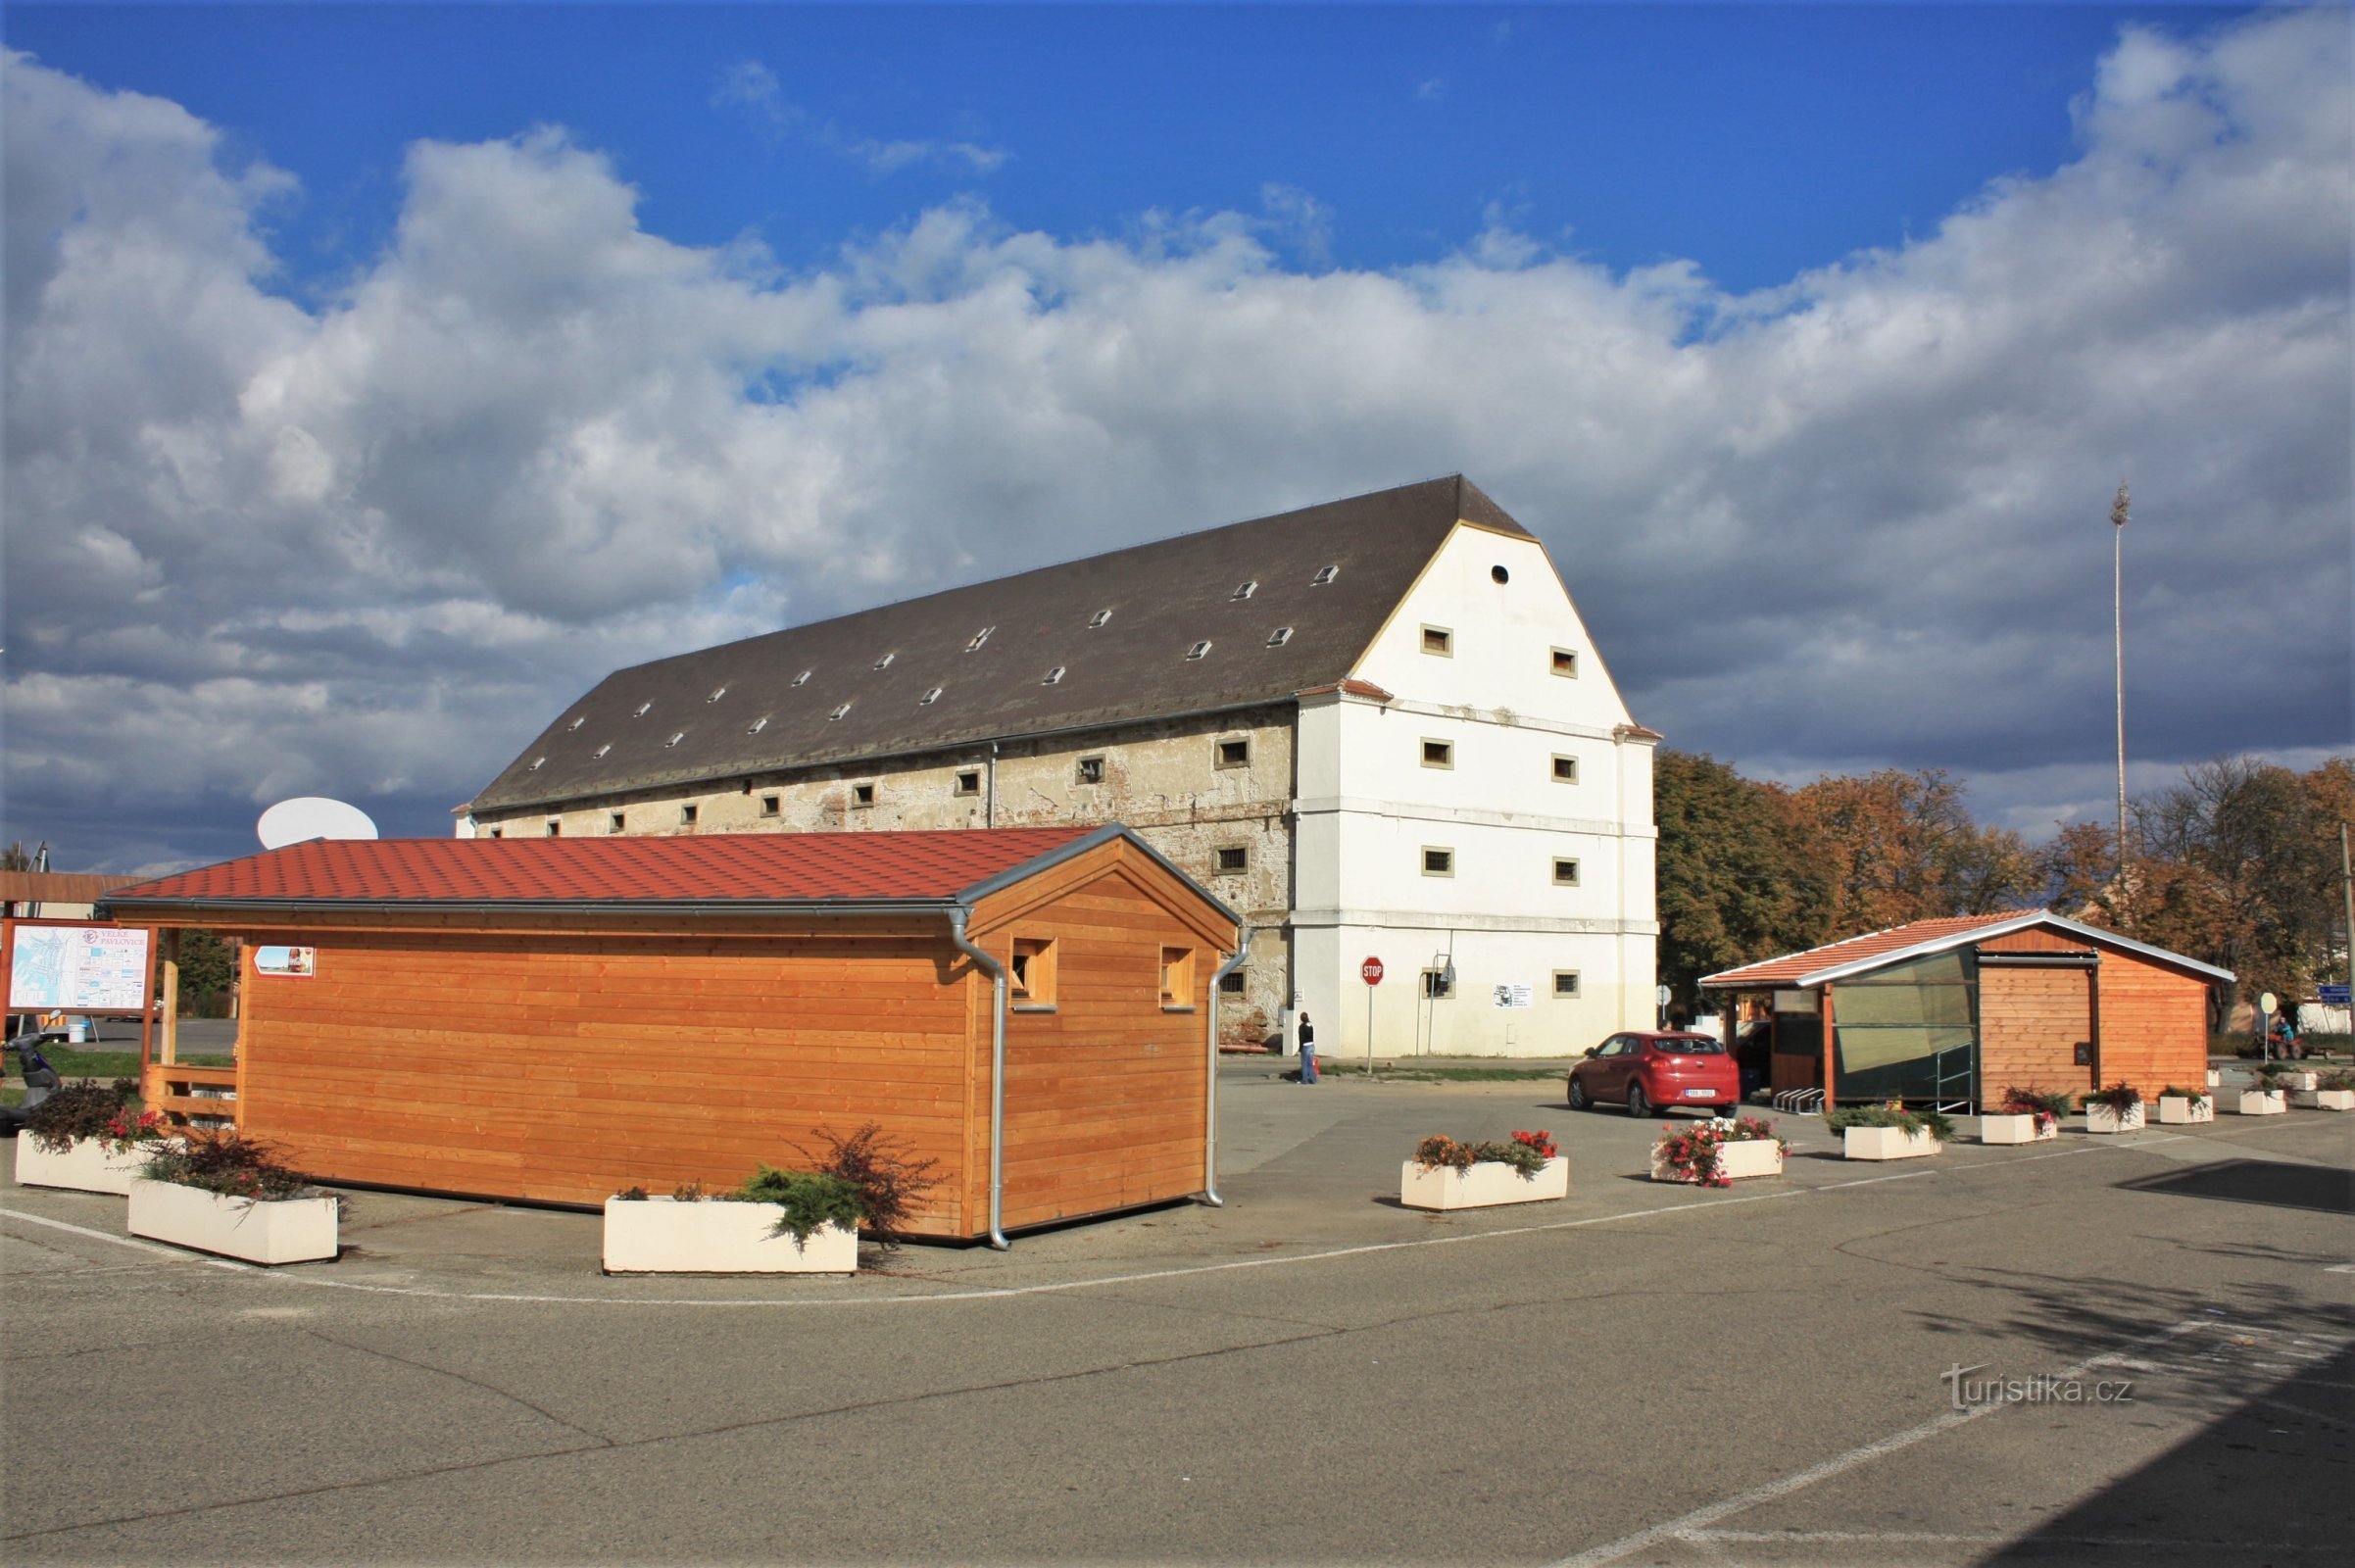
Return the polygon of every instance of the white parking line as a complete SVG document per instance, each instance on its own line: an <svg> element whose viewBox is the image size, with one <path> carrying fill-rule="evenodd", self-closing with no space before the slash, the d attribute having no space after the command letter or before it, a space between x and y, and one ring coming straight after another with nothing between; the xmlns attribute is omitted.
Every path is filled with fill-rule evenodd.
<svg viewBox="0 0 2355 1568"><path fill-rule="evenodd" d="M2008 1403L1992 1402L1946 1412L1929 1422L1821 1461L1815 1465L1559 1561L1552 1568L1581 1568L1609 1563L1664 1541L1700 1533L1718 1521L1796 1492L2007 1408ZM2185 1321L2135 1339L2060 1370L2052 1376L2065 1382L2095 1368L2129 1357L2138 1350L2211 1325L2207 1318Z"/></svg>

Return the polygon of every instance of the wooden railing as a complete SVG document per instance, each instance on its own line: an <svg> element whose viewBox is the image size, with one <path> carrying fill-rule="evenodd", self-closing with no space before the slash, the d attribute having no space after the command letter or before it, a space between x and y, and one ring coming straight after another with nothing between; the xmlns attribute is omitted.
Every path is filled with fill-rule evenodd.
<svg viewBox="0 0 2355 1568"><path fill-rule="evenodd" d="M236 1070L234 1066L201 1066L172 1063L152 1063L147 1068L142 1091L146 1106L200 1125L234 1125L236 1114Z"/></svg>

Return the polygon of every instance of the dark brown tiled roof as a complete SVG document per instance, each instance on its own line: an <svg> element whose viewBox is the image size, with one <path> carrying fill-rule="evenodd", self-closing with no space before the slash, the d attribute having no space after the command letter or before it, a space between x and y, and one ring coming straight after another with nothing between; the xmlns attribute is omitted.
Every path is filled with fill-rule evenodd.
<svg viewBox="0 0 2355 1568"><path fill-rule="evenodd" d="M1345 679L1458 519L1527 538L1527 532L1468 481L1452 476L1116 551L622 669L569 707L470 803L487 811L1138 719L1275 702ZM1325 566L1340 568L1330 584L1314 583Z"/></svg>
<svg viewBox="0 0 2355 1568"><path fill-rule="evenodd" d="M316 840L120 889L108 901L113 906L259 903L393 904L663 904L945 901L1112 829L1058 826L1000 830L589 838Z"/></svg>

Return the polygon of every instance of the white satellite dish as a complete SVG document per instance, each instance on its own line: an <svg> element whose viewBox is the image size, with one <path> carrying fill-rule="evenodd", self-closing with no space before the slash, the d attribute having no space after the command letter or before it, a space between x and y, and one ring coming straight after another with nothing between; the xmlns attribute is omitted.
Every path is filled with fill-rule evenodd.
<svg viewBox="0 0 2355 1568"><path fill-rule="evenodd" d="M257 821L257 832L264 849L272 850L317 839L349 840L372 840L379 836L374 822L360 808L335 799L317 797L297 797L280 802L266 810Z"/></svg>

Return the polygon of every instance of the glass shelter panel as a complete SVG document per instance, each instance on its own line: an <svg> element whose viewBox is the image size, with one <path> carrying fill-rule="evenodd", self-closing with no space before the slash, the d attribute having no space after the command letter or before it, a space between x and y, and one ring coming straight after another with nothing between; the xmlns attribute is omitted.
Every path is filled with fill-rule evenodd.
<svg viewBox="0 0 2355 1568"><path fill-rule="evenodd" d="M1835 986L1836 1094L1841 1102L1897 1098L1921 1102L1951 1102L1972 1100L1977 1047L1977 994L1975 953L1966 949L1895 965Z"/></svg>

